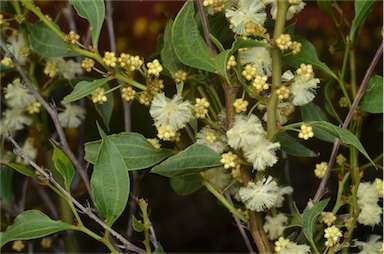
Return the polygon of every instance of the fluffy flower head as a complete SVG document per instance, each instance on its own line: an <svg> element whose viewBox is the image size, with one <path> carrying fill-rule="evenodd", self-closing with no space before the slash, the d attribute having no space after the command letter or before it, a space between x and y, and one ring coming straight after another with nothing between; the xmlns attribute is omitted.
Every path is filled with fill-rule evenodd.
<svg viewBox="0 0 384 254"><path fill-rule="evenodd" d="M286 222L287 224L288 218L283 214L281 213L274 217L267 215L265 218L266 220L263 226L264 231L268 234L268 238L271 240L277 239L278 237L282 235L283 232L286 227Z"/></svg>
<svg viewBox="0 0 384 254"><path fill-rule="evenodd" d="M250 22L261 25L264 24L266 18L265 7L262 1L256 0L239 0L236 5L231 8L227 9L225 15L227 19L228 19L230 23L230 27L235 34L244 35L245 33L245 27L248 22Z"/></svg>
<svg viewBox="0 0 384 254"><path fill-rule="evenodd" d="M8 105L14 108L24 108L31 104L35 99L35 97L31 94L29 92L25 86L25 85L21 83L20 79L14 79L12 83L8 84L4 89L5 94L4 97L7 101Z"/></svg>
<svg viewBox="0 0 384 254"><path fill-rule="evenodd" d="M84 120L85 116L85 111L82 107L68 103L63 101L61 104L64 105L65 109L64 111L59 113L58 116L59 121L61 125L65 128L76 128L80 125L82 120Z"/></svg>
<svg viewBox="0 0 384 254"><path fill-rule="evenodd" d="M154 123L157 128L164 128L168 125L171 131L176 131L185 127L185 126L190 120L193 116L192 115L193 105L188 101L182 101L181 95L176 95L171 101L167 101L164 93L156 95L153 100L150 109L150 114L154 120Z"/></svg>
<svg viewBox="0 0 384 254"><path fill-rule="evenodd" d="M249 210L260 212L266 209L270 208L275 204L277 197L278 186L271 176L268 177L256 182L257 183L251 182L248 183L247 187L241 187L239 191L239 195L241 200L246 206Z"/></svg>
<svg viewBox="0 0 384 254"><path fill-rule="evenodd" d="M248 64L255 67L256 69L256 73L261 76L268 75L266 76L271 76L272 72L272 59L269 50L263 47L251 47L253 48L248 48L244 50L239 51L239 58L240 62L243 66Z"/></svg>

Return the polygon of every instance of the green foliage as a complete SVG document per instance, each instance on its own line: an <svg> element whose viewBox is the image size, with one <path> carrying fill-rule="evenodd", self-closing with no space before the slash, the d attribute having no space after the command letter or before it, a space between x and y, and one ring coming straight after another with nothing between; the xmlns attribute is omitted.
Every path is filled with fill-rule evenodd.
<svg viewBox="0 0 384 254"><path fill-rule="evenodd" d="M91 92L107 83L112 78L100 78L102 79L98 79L91 81L80 81L80 82L76 84L73 91L68 95L64 97L64 101L68 102L72 102L80 99L91 94Z"/></svg>
<svg viewBox="0 0 384 254"><path fill-rule="evenodd" d="M69 51L68 46L60 37L43 22L41 21L31 25L27 23L27 27L30 32L30 42L32 49L42 56L47 57L61 57L72 56L77 55ZM53 25L57 27L57 25L52 22L52 26Z"/></svg>
<svg viewBox="0 0 384 254"><path fill-rule="evenodd" d="M167 69L170 73L174 73L184 68L184 66L179 60L175 52L175 51L172 39L172 28L174 23L171 19L167 24L165 28L164 35L163 34L164 45L163 49L161 51L161 55L162 63L165 69Z"/></svg>
<svg viewBox="0 0 384 254"><path fill-rule="evenodd" d="M152 168L152 172L156 173L163 176L170 177L178 176L186 174L196 173L209 168L221 166L220 160L221 158L220 154L205 146L197 144L194 144L177 154L169 158L163 162L156 166Z"/></svg>
<svg viewBox="0 0 384 254"><path fill-rule="evenodd" d="M76 228L74 225L68 224L61 221L51 220L48 216L41 212L36 210L29 210L24 212L17 216L12 225L8 227L4 232L0 232L0 249L9 242L16 240L26 240L35 239L50 235L57 232L65 230L75 230Z"/></svg>
<svg viewBox="0 0 384 254"><path fill-rule="evenodd" d="M64 152L62 152L51 140L51 143L54 149L53 152L52 159L54 163L56 170L60 173L64 180L64 185L67 191L70 190L71 184L72 181L75 174L75 170L70 159L66 156Z"/></svg>
<svg viewBox="0 0 384 254"><path fill-rule="evenodd" d="M381 76L376 75L376 76L371 77L367 85L366 92L362 98L359 104L360 107L365 111L371 113L383 113L383 88L384 84L383 81L383 77Z"/></svg>
<svg viewBox="0 0 384 254"><path fill-rule="evenodd" d="M99 132L102 139L101 145L98 152L96 162L94 166L94 170L91 177L91 185L94 197L94 201L96 206L100 212L105 218L105 223L110 226L120 217L126 206L130 190L130 184L129 175L123 157L117 147L98 125Z"/></svg>
<svg viewBox="0 0 384 254"><path fill-rule="evenodd" d="M297 36L293 36L291 40L299 42L302 44L301 52L295 55L290 55L283 57L283 60L288 64L296 68L300 67L300 64L304 63L306 64L310 64L312 65L314 69L318 69L323 71L328 74L331 78L337 79L337 77L335 73L324 63L319 60L316 49L311 42L308 41L302 38Z"/></svg>
<svg viewBox="0 0 384 254"><path fill-rule="evenodd" d="M100 32L104 21L105 13L105 6L103 0L89 0L85 1L81 0L70 0L70 2L76 10L79 16L85 19L87 19L90 25L90 30L92 37L92 43L95 48L97 48Z"/></svg>
<svg viewBox="0 0 384 254"><path fill-rule="evenodd" d="M355 16L353 20L351 25L351 29L349 35L349 39L353 41L355 36L356 31L358 27L362 25L366 17L375 5L376 1L372 0L367 0L363 1L354 1L355 11Z"/></svg>
<svg viewBox="0 0 384 254"><path fill-rule="evenodd" d="M125 133L115 134L108 136L109 141L113 143L116 147L124 160L125 166L128 170L136 170L145 169L150 167L158 163L171 155L172 151L165 149L158 149L154 148L152 144L143 136L138 133L129 132L131 133ZM91 163L96 164L98 154L102 141L101 140L97 141L89 142L85 144L85 159Z"/></svg>
<svg viewBox="0 0 384 254"><path fill-rule="evenodd" d="M35 173L31 170L25 166L21 164L13 163L7 163L1 162L1 164L7 165L7 166L12 168L22 174L29 177L37 177Z"/></svg>
<svg viewBox="0 0 384 254"><path fill-rule="evenodd" d="M348 130L338 127L328 122L324 121L316 121L314 122L306 122L311 126L316 127L327 132L340 139L342 143L346 144L347 145L352 145L372 163L372 165L376 165L374 163L357 137Z"/></svg>
<svg viewBox="0 0 384 254"><path fill-rule="evenodd" d="M13 199L14 198L13 183L14 171L10 166L6 165L1 165L0 168L0 199L1 203L6 205L8 206L12 205Z"/></svg>
<svg viewBox="0 0 384 254"><path fill-rule="evenodd" d="M317 157L318 155L313 151L309 149L285 132L280 132L276 137L277 141L281 144L281 149L287 153L294 156L309 157Z"/></svg>
<svg viewBox="0 0 384 254"><path fill-rule="evenodd" d="M185 174L187 175L183 175L172 177L170 179L170 183L173 190L180 195L188 195L198 190L203 186L201 180L201 178L199 174Z"/></svg>
<svg viewBox="0 0 384 254"><path fill-rule="evenodd" d="M320 107L311 101L310 103L300 107L303 122L316 121L329 121L327 117ZM321 140L332 143L334 142L334 137L328 133L318 128L314 127L314 129L315 137Z"/></svg>
<svg viewBox="0 0 384 254"><path fill-rule="evenodd" d="M142 221L138 219L133 215L132 214L133 228L136 232L142 232L145 228L145 227Z"/></svg>
<svg viewBox="0 0 384 254"><path fill-rule="evenodd" d="M187 1L179 12L176 18L175 18L172 30L172 40L175 52L179 60L184 64L191 67L200 69L215 73L216 69L215 60L211 56L208 48L200 34L195 21L194 16L194 6L193 1Z"/></svg>

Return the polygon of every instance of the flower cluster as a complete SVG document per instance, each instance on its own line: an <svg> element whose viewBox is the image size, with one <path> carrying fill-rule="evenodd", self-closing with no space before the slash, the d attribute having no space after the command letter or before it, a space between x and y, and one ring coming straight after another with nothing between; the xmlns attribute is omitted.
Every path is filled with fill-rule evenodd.
<svg viewBox="0 0 384 254"><path fill-rule="evenodd" d="M265 131L258 117L252 114L248 117L241 114L236 116L234 122L232 126L227 132L228 143L233 149L237 149L241 148L243 150L245 158L251 163L253 164L253 168L257 170L264 170L268 166L273 166L277 161L275 150L280 147L280 143L273 143L267 140L264 136Z"/></svg>
<svg viewBox="0 0 384 254"><path fill-rule="evenodd" d="M154 123L159 132L159 134L164 131L169 133L169 137L166 135L160 135L165 137L164 140L168 140L172 137L176 135L176 131L185 127L192 117L192 113L193 105L188 101L182 101L182 97L180 95L176 95L172 100L168 101L164 93L160 93L155 96L151 104L149 112L153 119L154 119Z"/></svg>
<svg viewBox="0 0 384 254"><path fill-rule="evenodd" d="M289 240L290 239L286 239L283 237L279 237L278 241L275 242L275 252L279 254L288 253L303 254L307 254L311 251L309 246L305 244L298 244Z"/></svg>
<svg viewBox="0 0 384 254"><path fill-rule="evenodd" d="M373 226L381 222L382 214L382 208L378 204L380 196L380 189L377 188L374 183L367 182L363 182L359 184L358 192L357 190L358 205L361 210L358 216L358 223L369 226ZM382 190L382 185L381 189Z"/></svg>
<svg viewBox="0 0 384 254"><path fill-rule="evenodd" d="M333 247L338 243L340 238L342 235L341 231L334 225L333 226L327 227L324 231L324 238L326 238L325 245L325 246L329 247Z"/></svg>

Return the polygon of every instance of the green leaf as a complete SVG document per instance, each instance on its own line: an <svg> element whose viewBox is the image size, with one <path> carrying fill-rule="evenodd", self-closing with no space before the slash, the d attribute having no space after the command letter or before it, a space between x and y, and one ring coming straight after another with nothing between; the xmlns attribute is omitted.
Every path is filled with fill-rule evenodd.
<svg viewBox="0 0 384 254"><path fill-rule="evenodd" d="M10 167L6 165L0 167L0 199L1 203L6 205L8 206L12 206L12 202L14 198L13 182L14 170Z"/></svg>
<svg viewBox="0 0 384 254"><path fill-rule="evenodd" d="M307 148L295 139L285 132L280 132L276 137L277 141L281 144L281 149L287 153L291 155L303 157L317 157L318 155L314 152L311 150Z"/></svg>
<svg viewBox="0 0 384 254"><path fill-rule="evenodd" d="M342 122L333 106L332 101L332 91L333 91L332 87L334 80L332 79L330 79L325 86L324 90L325 100L325 108L329 114L336 118L339 123L342 124Z"/></svg>
<svg viewBox="0 0 384 254"><path fill-rule="evenodd" d="M290 55L283 57L283 60L288 64L296 68L300 67L300 64L304 63L306 64L310 64L312 65L314 69L318 69L323 71L327 73L327 74L335 79L337 79L337 77L335 73L324 63L319 60L315 47L308 41L302 38L295 36L293 36L292 41L297 41L301 43L302 45L301 52L295 55Z"/></svg>
<svg viewBox="0 0 384 254"><path fill-rule="evenodd" d="M167 69L170 73L174 73L179 70L183 70L184 66L179 60L175 52L171 36L172 32L173 21L171 19L167 24L165 28L163 39L164 41L164 46L162 50L161 51L161 56L162 64L166 70Z"/></svg>
<svg viewBox="0 0 384 254"><path fill-rule="evenodd" d="M153 254L161 254L166 253L161 245L159 245L153 252Z"/></svg>
<svg viewBox="0 0 384 254"><path fill-rule="evenodd" d="M363 22L368 13L371 11L374 6L376 2L377 1L371 0L366 0L362 1L354 1L355 12L355 16L352 22L349 37L351 41L353 41L357 29Z"/></svg>
<svg viewBox="0 0 384 254"><path fill-rule="evenodd" d="M101 78L103 79L98 79L91 82L92 81L81 81L75 85L74 90L68 95L64 97L64 101L68 102L72 102L80 99L84 97L89 95L91 92L107 83L111 78Z"/></svg>
<svg viewBox="0 0 384 254"><path fill-rule="evenodd" d="M318 216L323 212L328 203L330 199L328 198L329 199L322 200L319 202L313 202L313 207L309 209L308 205L304 210L302 215L303 223L303 232L306 237L311 244L312 246L316 246L313 239L313 234L314 228L317 223Z"/></svg>
<svg viewBox="0 0 384 254"><path fill-rule="evenodd" d="M170 183L172 188L177 194L182 195L187 195L192 193L196 191L202 187L203 186L202 184L200 175L196 174L187 174L189 175L184 175L172 177L170 179Z"/></svg>
<svg viewBox="0 0 384 254"><path fill-rule="evenodd" d="M302 117L303 122L316 121L325 121L329 122L325 114L319 106L312 102L300 107L301 111ZM315 127L316 128L313 128L315 135L315 137L321 140L332 143L334 142L334 136L330 135L329 133Z"/></svg>
<svg viewBox="0 0 384 254"><path fill-rule="evenodd" d="M132 217L133 225L132 225L134 230L137 232L142 232L145 228L145 227L142 221L137 219L133 214Z"/></svg>
<svg viewBox="0 0 384 254"><path fill-rule="evenodd" d="M51 141L51 143L54 149L53 152L52 159L54 163L56 170L60 173L64 180L64 185L66 189L66 190L70 190L70 188L73 178L75 174L75 170L69 158Z"/></svg>
<svg viewBox="0 0 384 254"><path fill-rule="evenodd" d="M21 164L13 163L6 163L2 162L0 163L8 166L12 168L22 174L29 177L37 177L35 173L31 170L25 166Z"/></svg>
<svg viewBox="0 0 384 254"><path fill-rule="evenodd" d="M322 121L317 121L313 122L307 122L306 124L310 125L311 126L316 127L329 133L340 139L342 143L353 146L369 160L372 164L372 165L376 167L375 164L370 157L362 145L357 137L348 130L338 127L328 122Z"/></svg>
<svg viewBox="0 0 384 254"><path fill-rule="evenodd" d="M200 34L195 21L194 16L194 5L193 1L187 1L179 12L176 18L175 18L172 30L172 40L175 52L179 60L184 64L191 67L208 71L214 73L216 69L215 60L211 56L208 48Z"/></svg>
<svg viewBox="0 0 384 254"><path fill-rule="evenodd" d="M62 38L61 38L53 31L52 31L44 22L40 21L34 24L26 24L29 31L29 36L30 42L32 49L42 56L47 57L62 57L75 56L74 52L70 52L67 45ZM52 22L53 25L57 27L57 25Z"/></svg>
<svg viewBox="0 0 384 254"><path fill-rule="evenodd" d="M103 120L104 125L109 129L109 125L113 110L114 99L113 95L114 94L110 92L105 95L107 97L107 101L105 103L101 104L98 103L94 105L96 110L102 118ZM108 91L110 88L108 84L106 84L102 87L106 90L104 91Z"/></svg>
<svg viewBox="0 0 384 254"><path fill-rule="evenodd" d="M223 165L220 162L221 158L220 154L207 147L203 145L198 144L194 144L177 154L169 158L160 164L152 168L152 172L159 174L163 176L170 177L179 176L188 173L190 174L199 172L206 169Z"/></svg>
<svg viewBox="0 0 384 254"><path fill-rule="evenodd" d="M369 81L368 82L366 91L361 100L359 104L360 107L365 111L371 113L383 113L383 88L384 84L383 81L383 77L381 76L376 75L376 76L371 77Z"/></svg>
<svg viewBox="0 0 384 254"><path fill-rule="evenodd" d="M87 19L90 25L90 29L92 37L92 41L93 47L97 48L100 33L103 23L105 16L105 8L103 0L70 0L69 2L73 5L77 12L80 17Z"/></svg>
<svg viewBox="0 0 384 254"><path fill-rule="evenodd" d="M158 149L154 148L152 144L143 136L138 133L129 132L131 133L125 133L115 134L108 136L109 140L114 144L121 154L126 166L127 170L138 170L148 168L158 163L168 157L172 154L171 150L162 149ZM85 144L85 159L94 165L96 163L98 152L101 145L101 140L97 141L89 142Z"/></svg>
<svg viewBox="0 0 384 254"><path fill-rule="evenodd" d="M104 132L98 124L99 133L102 138L101 145L90 181L94 197L95 204L99 211L105 218L105 223L110 226L118 219L125 209L127 203L130 190L130 184L129 175L122 156L119 150L116 146Z"/></svg>
<svg viewBox="0 0 384 254"><path fill-rule="evenodd" d="M0 249L9 242L16 240L27 240L40 238L60 231L67 230L76 230L76 227L73 225L65 223L61 221L56 221L49 218L48 216L41 212L36 210L29 210L24 212L16 217L13 224L9 226L6 230L0 233Z"/></svg>
<svg viewBox="0 0 384 254"><path fill-rule="evenodd" d="M228 79L227 66L228 61L231 55L232 55L240 48L262 47L263 47L267 45L266 43L262 43L254 40L249 39L247 40L240 38L236 38L231 47L231 49L226 50L217 55L215 61L216 59L216 63L217 69L219 74L227 79Z"/></svg>

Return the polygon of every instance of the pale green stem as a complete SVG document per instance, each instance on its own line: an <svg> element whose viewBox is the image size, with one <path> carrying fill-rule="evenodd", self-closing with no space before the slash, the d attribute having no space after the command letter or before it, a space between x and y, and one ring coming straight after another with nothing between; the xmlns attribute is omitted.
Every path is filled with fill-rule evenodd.
<svg viewBox="0 0 384 254"><path fill-rule="evenodd" d="M30 0L21 0L21 1L25 6L27 8L31 11L37 16L39 17L41 21L42 21L54 32L62 39L64 40L65 35L64 34L59 28L55 26L53 22L46 17L41 11L41 10L34 5Z"/></svg>
<svg viewBox="0 0 384 254"><path fill-rule="evenodd" d="M356 58L355 51L356 50L352 49L350 51L350 76L351 88L353 99L356 97L357 93L356 73Z"/></svg>
<svg viewBox="0 0 384 254"><path fill-rule="evenodd" d="M346 47L344 53L343 61L340 76L338 80L338 82L345 98L347 99L347 104L348 102L349 107L351 107L351 101L350 99L344 83L345 74L347 65L350 48L350 43L352 42L347 42Z"/></svg>
<svg viewBox="0 0 384 254"><path fill-rule="evenodd" d="M147 87L144 85L132 79L130 79L123 75L119 73L116 73L114 76L115 78L120 80L139 89L144 91L147 90Z"/></svg>
<svg viewBox="0 0 384 254"><path fill-rule="evenodd" d="M343 205L342 200L342 195L345 183L349 177L350 173L346 173L343 179L339 183L338 188L338 192L337 196L336 203L332 211L333 214L336 214L341 206Z"/></svg>
<svg viewBox="0 0 384 254"><path fill-rule="evenodd" d="M77 230L82 232L88 235L94 239L104 244L111 252L112 253L118 253L118 252L114 247L111 242L110 243L109 237L102 237L94 233L94 232L83 226L79 226L78 225Z"/></svg>
<svg viewBox="0 0 384 254"><path fill-rule="evenodd" d="M277 88L281 85L282 66L281 57L281 52L279 48L275 47L272 50L272 83L271 94L267 106L267 138L271 140L276 132L276 127L277 119L276 115L278 99L278 96L276 92ZM273 39L276 41L283 32L284 30L286 19L286 15L289 5L287 0L277 0L278 8L277 16L274 30Z"/></svg>
<svg viewBox="0 0 384 254"><path fill-rule="evenodd" d="M227 199L213 187L211 183L210 183L206 180L202 180L203 185L222 203L230 212L236 216L241 220L244 222L246 222L248 221L245 216L241 214L233 205L229 203Z"/></svg>
<svg viewBox="0 0 384 254"><path fill-rule="evenodd" d="M142 215L144 226L144 236L145 238L143 242L146 249L147 253L151 254L150 237L149 231L150 227L150 222L148 216L147 210L148 204L144 199L139 199L138 202Z"/></svg>

